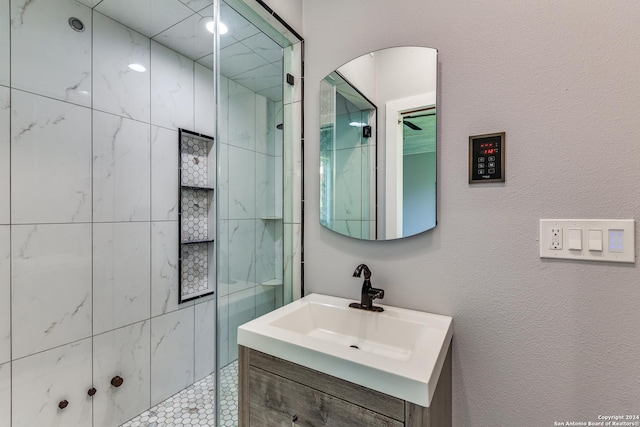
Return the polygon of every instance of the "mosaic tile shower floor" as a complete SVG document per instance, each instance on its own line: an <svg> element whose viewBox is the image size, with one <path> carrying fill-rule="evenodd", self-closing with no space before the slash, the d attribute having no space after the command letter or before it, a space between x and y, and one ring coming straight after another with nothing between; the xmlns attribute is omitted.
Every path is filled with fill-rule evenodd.
<svg viewBox="0 0 640 427"><path fill-rule="evenodd" d="M215 408L215 378L212 374L166 400L122 425L121 427L133 427L214 426L216 413ZM221 414L220 427L237 427L238 394L237 389L237 360L221 369L221 385L220 396Z"/></svg>

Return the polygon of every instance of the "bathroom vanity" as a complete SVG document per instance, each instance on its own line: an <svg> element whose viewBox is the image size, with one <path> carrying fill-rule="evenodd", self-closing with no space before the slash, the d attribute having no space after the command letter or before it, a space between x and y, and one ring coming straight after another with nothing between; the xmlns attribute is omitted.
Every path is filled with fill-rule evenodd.
<svg viewBox="0 0 640 427"><path fill-rule="evenodd" d="M424 407L284 360L240 345L239 350L239 426L336 426L368 426L372 427L401 426L421 427L426 426L451 426L452 413L451 352L449 348L430 407Z"/></svg>
<svg viewBox="0 0 640 427"><path fill-rule="evenodd" d="M322 295L312 294L246 324L238 328L239 358L239 426L450 426L452 401L451 364L452 321L450 317L385 306L382 314L349 308L350 300Z"/></svg>

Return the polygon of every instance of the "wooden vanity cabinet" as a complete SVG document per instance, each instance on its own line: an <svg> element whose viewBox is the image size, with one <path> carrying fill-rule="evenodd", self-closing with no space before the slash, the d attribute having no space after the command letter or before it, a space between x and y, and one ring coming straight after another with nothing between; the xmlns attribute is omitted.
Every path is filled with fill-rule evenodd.
<svg viewBox="0 0 640 427"><path fill-rule="evenodd" d="M243 346L239 346L239 379L239 408L238 419L240 427L289 427L293 426L316 427L324 426L339 427L398 427L402 426L419 427L451 427L452 418L451 346L448 351L430 407L426 408L275 357Z"/></svg>

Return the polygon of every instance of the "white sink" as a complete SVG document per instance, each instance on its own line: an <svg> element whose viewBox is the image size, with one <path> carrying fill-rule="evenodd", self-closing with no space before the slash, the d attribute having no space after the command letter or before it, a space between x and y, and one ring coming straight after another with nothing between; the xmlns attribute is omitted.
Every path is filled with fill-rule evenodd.
<svg viewBox="0 0 640 427"><path fill-rule="evenodd" d="M312 294L238 327L238 344L254 349L399 398L426 407L430 404L452 336L452 321L451 317L380 305L385 311L378 313L349 308L352 300L317 294Z"/></svg>

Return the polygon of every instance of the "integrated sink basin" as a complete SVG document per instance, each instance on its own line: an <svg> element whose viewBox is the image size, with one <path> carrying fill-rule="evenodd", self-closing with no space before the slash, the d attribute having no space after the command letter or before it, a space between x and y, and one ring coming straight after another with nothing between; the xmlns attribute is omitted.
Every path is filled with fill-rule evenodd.
<svg viewBox="0 0 640 427"><path fill-rule="evenodd" d="M452 338L452 321L451 317L393 307L380 304L385 310L379 313L348 308L352 300L317 294L312 294L238 327L238 344L248 347L425 407L429 407Z"/></svg>

